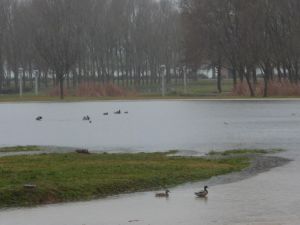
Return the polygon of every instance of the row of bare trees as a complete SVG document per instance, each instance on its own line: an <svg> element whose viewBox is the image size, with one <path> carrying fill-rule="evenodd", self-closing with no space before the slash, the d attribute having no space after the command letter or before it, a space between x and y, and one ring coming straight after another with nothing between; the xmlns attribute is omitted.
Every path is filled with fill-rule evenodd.
<svg viewBox="0 0 300 225"><path fill-rule="evenodd" d="M138 86L142 84L155 84L160 81L160 66L165 64L167 83L174 79L182 79L184 71L196 71L202 65L211 65L217 73L219 91L222 91L221 80L223 68L228 68L232 73L234 87L239 81L247 83L252 96L254 96L259 73L262 75L264 83L264 96L268 95L268 83L273 79L284 80L297 84L300 79L299 69L300 51L300 2L295 0L201 0L40 0L0 0L0 91L18 88L20 84L26 87L33 87L33 77L37 76L40 83L46 87L59 84L62 98L65 84L69 87L75 87L83 81L88 81L105 83L112 82L126 86Z"/></svg>
<svg viewBox="0 0 300 225"><path fill-rule="evenodd" d="M296 84L300 81L300 76L299 64L300 58L300 0L224 0L182 0L181 3L183 19L184 29L185 27L187 62L194 64L210 62L218 69L219 89L221 92L221 87L220 83L221 79L220 68L225 67L229 68L232 72L235 86L238 81L247 82L251 95L255 97L255 86L257 83L257 73L262 74L264 82L264 96L268 96L268 83L272 80L277 79L281 81L284 79Z"/></svg>
<svg viewBox="0 0 300 225"><path fill-rule="evenodd" d="M167 80L171 81L171 76L179 76L179 71L181 51L180 11L174 0L67 0L0 0L0 90L7 89L17 89L20 81L25 86L33 87L33 78L36 73L39 78L39 82L45 86L56 85L60 84L62 98L64 82L69 86L77 86L81 81L103 82L115 82L120 85L137 86L143 83L155 83L159 81L159 67L166 64ZM19 80L20 70L22 75Z"/></svg>

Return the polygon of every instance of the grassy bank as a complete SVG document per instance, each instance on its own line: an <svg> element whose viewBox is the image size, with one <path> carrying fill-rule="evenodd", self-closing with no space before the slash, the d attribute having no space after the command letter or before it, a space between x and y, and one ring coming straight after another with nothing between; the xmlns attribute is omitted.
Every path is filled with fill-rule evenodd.
<svg viewBox="0 0 300 225"><path fill-rule="evenodd" d="M69 201L84 200L124 193L146 190L160 189L192 181L207 179L213 176L241 170L249 165L249 159L243 156L239 157L223 159L211 159L187 157L169 156L165 153L112 154L93 154L87 155L72 153L65 154L50 154L14 156L0 158L0 207L26 206L49 203L53 203ZM27 188L23 186L27 184L34 185L34 188Z"/></svg>
<svg viewBox="0 0 300 225"><path fill-rule="evenodd" d="M119 96L111 97L107 96L91 97L92 95L81 96L81 95L75 97L73 88L66 91L67 96L65 96L64 102L98 101L123 100L159 100L166 99L164 100L181 99L230 99L255 99L253 100L262 99L299 99L299 95L286 95L282 94L282 96L278 94L272 96L271 92L268 98L262 98L260 94L257 97L251 98L249 94L238 94L233 92L233 81L229 79L222 80L222 87L223 93L218 93L216 80L208 79L202 79L204 80L190 81L187 86L187 90L185 91L182 83L173 83L167 85L167 93L165 97L161 97L161 84L142 84L138 87L130 86L127 88L135 94L126 96ZM49 95L49 91L44 90L37 96L32 92L25 92L21 98L18 94L6 94L0 95L0 102L40 102L38 101L47 102L54 102L61 101L58 96L53 96ZM248 90L247 85L244 89Z"/></svg>
<svg viewBox="0 0 300 225"><path fill-rule="evenodd" d="M98 94L94 95L89 94L84 92L78 95L74 93L75 88L67 89L65 92L66 96L64 101L82 101L105 100L125 100L148 99L162 99L161 94L161 84L160 82L157 84L142 84L137 87L135 86L130 86L126 88L134 94L132 94L121 96L115 92L116 97L102 96ZM184 90L183 84L175 83L171 83L167 85L167 96L163 99L186 98L194 98L224 96L219 94L218 95L216 80L205 79L203 80L195 81L191 81L188 85L186 92ZM49 90L41 90L37 97L34 92L25 92L21 98L18 93L12 94L6 94L0 95L0 102L15 102L38 101L59 101L59 97L51 95ZM227 93L232 90L232 80L223 80L223 86L224 92ZM98 97L90 97L92 96L100 96Z"/></svg>
<svg viewBox="0 0 300 225"><path fill-rule="evenodd" d="M59 97L53 97L45 95L35 96L30 94L25 96L21 97L14 95L10 95L0 96L0 103L4 103L35 102L76 102L99 101L128 101L151 100L188 100L192 99L197 100L255 100L253 101L260 100L300 100L299 96L270 96L266 98L259 97L255 97L251 98L247 96L237 96L224 94L206 95L196 95L190 94L184 95L178 94L170 95L163 97L157 93L157 95L153 94L146 94L134 96L122 97L83 97L69 96L65 96L64 100L60 100Z"/></svg>

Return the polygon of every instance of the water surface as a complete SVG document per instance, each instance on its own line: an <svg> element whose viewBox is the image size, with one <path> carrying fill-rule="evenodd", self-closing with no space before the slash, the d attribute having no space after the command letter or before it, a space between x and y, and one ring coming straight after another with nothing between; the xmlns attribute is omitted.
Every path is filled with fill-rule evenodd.
<svg viewBox="0 0 300 225"><path fill-rule="evenodd" d="M179 149L202 154L210 150L217 150L237 148L283 148L289 151L279 154L295 160L286 165L238 182L220 185L213 179L209 181L185 185L171 189L171 197L167 199L156 199L153 192L124 195L88 202L60 204L26 209L10 209L0 211L0 225L121 225L126 224L149 225L211 225L300 225L300 150L300 102L296 101L146 101L144 102L122 102L60 103L0 104L0 145L45 145L83 147L99 151L163 151L171 149ZM210 185L208 200L194 198L193 193L201 188L205 183ZM119 109L129 111L129 114L102 116L103 112L112 112ZM92 124L82 121L82 117L88 114L92 119ZM41 114L45 119L38 123L34 118Z"/></svg>

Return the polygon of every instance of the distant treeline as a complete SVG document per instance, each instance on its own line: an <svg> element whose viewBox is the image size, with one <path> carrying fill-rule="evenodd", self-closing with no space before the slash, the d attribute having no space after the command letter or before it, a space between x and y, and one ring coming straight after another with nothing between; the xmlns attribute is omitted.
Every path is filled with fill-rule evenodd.
<svg viewBox="0 0 300 225"><path fill-rule="evenodd" d="M19 87L18 74L23 72L23 82L32 86L32 77L35 70L38 74L39 82L45 86L62 83L66 80L68 86L76 86L82 81L103 82L113 82L123 85L139 85L143 83L155 83L159 81L161 65L166 65L167 82L171 80L171 75L176 78L182 75L180 62L182 37L180 29L180 14L178 4L172 0L38 0L0 0L0 89L12 87L16 89Z"/></svg>
<svg viewBox="0 0 300 225"><path fill-rule="evenodd" d="M299 69L300 51L300 0L181 0L183 24L185 29L186 51L187 60L192 63L196 64L205 61L209 61L218 68L227 67L232 70L235 87L239 81L246 82L252 96L255 96L255 87L257 83L257 73L263 74L264 80L264 96L267 96L270 81L278 80L276 82L289 81L292 85L298 84L300 77Z"/></svg>
<svg viewBox="0 0 300 225"><path fill-rule="evenodd" d="M18 90L20 79L25 87L33 88L33 75L37 75L40 86L47 87L59 85L62 98L64 81L67 87L76 87L82 82L114 83L125 86L138 86L142 84L155 84L160 82L163 65L165 65L166 82L183 79L183 74L188 71L188 77L203 65L211 66L218 76L218 89L222 91L221 80L223 68L229 68L233 77L235 87L239 81L247 83L252 96L254 96L258 70L263 75L265 86L265 97L268 93L268 84L270 80L286 80L296 84L299 80L300 34L300 1L296 0L162 0L6 0L0 0L0 90Z"/></svg>

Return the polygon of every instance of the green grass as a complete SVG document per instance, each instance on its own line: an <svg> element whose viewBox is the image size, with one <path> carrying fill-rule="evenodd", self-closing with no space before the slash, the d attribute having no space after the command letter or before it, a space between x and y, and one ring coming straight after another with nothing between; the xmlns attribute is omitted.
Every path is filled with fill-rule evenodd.
<svg viewBox="0 0 300 225"><path fill-rule="evenodd" d="M14 147L6 147L0 148L0 153L6 153L23 152L38 151L42 150L37 146L16 146Z"/></svg>
<svg viewBox="0 0 300 225"><path fill-rule="evenodd" d="M217 88L217 82L218 81L209 79L207 80L203 80L191 83L188 85L187 92L188 93L184 94L184 89L182 85L176 87L174 92L172 93L177 95L186 96L222 96L225 94L219 94ZM222 90L224 93L228 93L232 91L233 87L233 81L231 80L223 80L222 83Z"/></svg>
<svg viewBox="0 0 300 225"><path fill-rule="evenodd" d="M249 159L246 157L240 157L225 159L209 159L193 157L189 157L167 156L171 153L149 153L127 154L97 154L85 155L73 153L66 154L52 154L13 156L0 158L0 207L27 206L42 204L91 199L118 194L138 191L159 189L189 182L207 179L214 176L241 170L249 165ZM23 184L33 184L38 186L33 190L26 190Z"/></svg>

